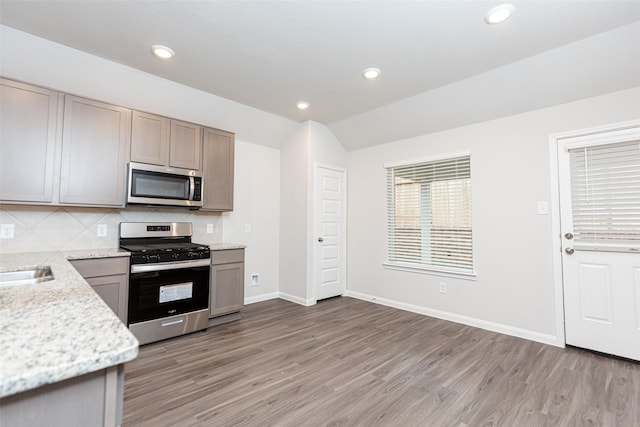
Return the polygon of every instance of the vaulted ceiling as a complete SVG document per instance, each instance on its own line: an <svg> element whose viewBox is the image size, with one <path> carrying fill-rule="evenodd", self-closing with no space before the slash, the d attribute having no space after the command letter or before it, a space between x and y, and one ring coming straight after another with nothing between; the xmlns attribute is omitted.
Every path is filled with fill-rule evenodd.
<svg viewBox="0 0 640 427"><path fill-rule="evenodd" d="M205 1L126 1L78 0L42 1L0 0L0 20L1 24L122 64L235 101L297 121L313 120L327 125L349 150L387 141L471 123L640 85L640 1L598 1L513 1L514 15L501 25L486 25L483 15L500 1ZM153 44L167 45L177 53L172 60L159 60L149 53ZM378 80L364 80L360 72L369 66L383 70ZM309 101L310 107L303 111L296 109L296 101Z"/></svg>

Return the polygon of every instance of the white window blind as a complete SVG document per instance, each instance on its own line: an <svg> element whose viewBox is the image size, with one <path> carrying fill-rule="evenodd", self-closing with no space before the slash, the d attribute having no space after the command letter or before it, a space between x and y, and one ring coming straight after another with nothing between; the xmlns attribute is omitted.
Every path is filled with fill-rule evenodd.
<svg viewBox="0 0 640 427"><path fill-rule="evenodd" d="M465 273L473 273L472 247L470 155L465 156L392 167L387 168L388 182L387 186L388 198L388 222L387 227L388 263L396 265Z"/></svg>
<svg viewBox="0 0 640 427"><path fill-rule="evenodd" d="M572 206L573 232L576 243L597 244L605 243L610 246L619 246L623 248L640 243L640 140L618 143L569 149Z"/></svg>

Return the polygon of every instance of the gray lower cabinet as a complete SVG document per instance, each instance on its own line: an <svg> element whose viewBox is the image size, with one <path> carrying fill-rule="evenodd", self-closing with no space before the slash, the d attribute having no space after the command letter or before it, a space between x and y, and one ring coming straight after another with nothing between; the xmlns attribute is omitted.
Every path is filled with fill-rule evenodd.
<svg viewBox="0 0 640 427"><path fill-rule="evenodd" d="M0 425L16 427L51 426L80 427L93 426L113 427L120 426L122 422L122 408L124 385L124 364L105 369L2 398L0 414Z"/></svg>
<svg viewBox="0 0 640 427"><path fill-rule="evenodd" d="M42 88L0 78L0 198L3 202L44 203L52 203L54 195L54 175L56 150L59 146L61 131L62 108L63 94Z"/></svg>
<svg viewBox="0 0 640 427"><path fill-rule="evenodd" d="M125 201L126 164L129 157L131 130L131 110L124 108L73 96L66 95L65 99L60 182L60 203L78 205L124 207Z"/></svg>
<svg viewBox="0 0 640 427"><path fill-rule="evenodd" d="M215 129L204 128L202 169L203 177L203 205L202 210L229 211L233 211L234 177L234 162L235 134Z"/></svg>
<svg viewBox="0 0 640 427"><path fill-rule="evenodd" d="M131 161L151 164L195 170L199 170L201 161L201 126L148 113L134 111L132 119Z"/></svg>
<svg viewBox="0 0 640 427"><path fill-rule="evenodd" d="M113 258L83 259L70 261L73 266L92 287L95 292L101 297L126 326L127 322L128 286L129 257L115 257Z"/></svg>
<svg viewBox="0 0 640 427"><path fill-rule="evenodd" d="M211 251L212 260L210 292L210 317L214 317L240 311L244 304L244 249L234 249L230 250Z"/></svg>

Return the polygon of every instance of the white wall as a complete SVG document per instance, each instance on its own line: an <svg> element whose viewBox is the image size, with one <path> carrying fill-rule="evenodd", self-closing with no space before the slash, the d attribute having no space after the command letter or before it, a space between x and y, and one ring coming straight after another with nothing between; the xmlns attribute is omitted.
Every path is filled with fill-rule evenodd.
<svg viewBox="0 0 640 427"><path fill-rule="evenodd" d="M268 147L279 147L282 139L286 139L298 124L290 120L159 78L4 26L0 26L0 72L2 76L82 96L231 131L236 132L235 211L226 214L184 211L173 209L163 210L144 208L106 209L90 208L18 207L0 206L0 220L27 222L16 230L25 233L24 237L2 245L1 251L49 250L86 247L117 247L117 222L153 220L176 221L193 221L196 226L194 240L206 243L225 242L247 244L247 276L245 292L250 301L273 297L278 287L279 271L278 231L279 227L279 176L280 172L279 151ZM102 221L109 225L110 235L104 239L94 237L96 224ZM38 239L44 227L35 225L43 216L56 226L46 231L46 239ZM261 283L257 288L248 286L251 272L260 273ZM65 230L71 230L79 236L70 242L65 240ZM206 223L214 223L215 234L206 235ZM245 223L251 223L253 231L249 236L245 234Z"/></svg>
<svg viewBox="0 0 640 427"><path fill-rule="evenodd" d="M305 305L307 299L305 288L306 281L307 209L307 186L309 149L308 136L308 125L304 123L298 125L294 133L283 145L281 149L280 191L281 196L280 215L280 297Z"/></svg>
<svg viewBox="0 0 640 427"><path fill-rule="evenodd" d="M314 214L314 164L319 163L345 168L347 163L346 151L325 125L310 121L299 125L295 133L283 145L281 151L281 214L280 297L305 305L315 304L315 293L313 287L313 252L315 239L313 234Z"/></svg>
<svg viewBox="0 0 640 427"><path fill-rule="evenodd" d="M315 227L316 222L315 191L316 186L315 179L315 165L318 164L347 169L347 152L328 127L317 122L309 121L308 126L309 150L309 164L307 182L307 228L306 232L307 238L307 270L306 293L308 303L313 304L316 300L315 279L314 275L317 273L314 267L314 258L318 256L317 252L318 246ZM347 256L345 252L342 256Z"/></svg>
<svg viewBox="0 0 640 427"><path fill-rule="evenodd" d="M235 180L234 211L230 213L223 213L223 241L243 244L247 246L245 250L245 299L248 303L276 297L279 290L279 266L278 262L280 226L280 150L236 141L235 154ZM257 286L251 286L251 274L258 274L259 282ZM248 224L251 229L250 233L245 232Z"/></svg>
<svg viewBox="0 0 640 427"><path fill-rule="evenodd" d="M349 294L365 299L374 299L382 303L549 343L556 343L551 223L550 215L537 215L537 201L550 201L549 134L640 118L640 87L545 109L349 152L348 283ZM470 149L472 173L474 264L478 279L474 281L386 269L382 267L386 254L386 188L384 163ZM439 282L448 283L448 294L439 294Z"/></svg>

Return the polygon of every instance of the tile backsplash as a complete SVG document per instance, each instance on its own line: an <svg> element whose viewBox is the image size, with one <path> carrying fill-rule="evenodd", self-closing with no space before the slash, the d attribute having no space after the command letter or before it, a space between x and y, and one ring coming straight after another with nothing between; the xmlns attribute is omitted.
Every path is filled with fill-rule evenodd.
<svg viewBox="0 0 640 427"><path fill-rule="evenodd" d="M36 206L20 205L1 205L0 210L0 224L14 224L14 238L0 238L0 253L108 248L118 248L119 222L193 222L193 242L206 244L222 242L222 215L218 213L205 212L166 208L132 207L120 209ZM106 225L106 237L97 237L98 225ZM213 234L206 234L208 223L213 225Z"/></svg>

